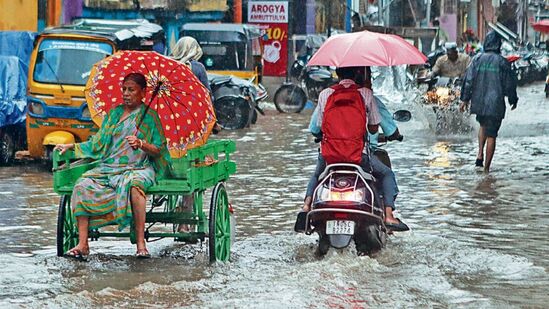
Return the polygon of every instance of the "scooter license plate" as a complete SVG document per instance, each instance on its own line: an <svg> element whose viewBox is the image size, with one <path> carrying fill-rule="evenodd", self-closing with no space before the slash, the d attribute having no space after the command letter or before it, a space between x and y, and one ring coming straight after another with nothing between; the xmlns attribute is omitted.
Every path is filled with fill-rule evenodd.
<svg viewBox="0 0 549 309"><path fill-rule="evenodd" d="M326 233L327 235L336 234L353 235L354 233L355 223L354 221L342 220L332 220L326 222Z"/></svg>

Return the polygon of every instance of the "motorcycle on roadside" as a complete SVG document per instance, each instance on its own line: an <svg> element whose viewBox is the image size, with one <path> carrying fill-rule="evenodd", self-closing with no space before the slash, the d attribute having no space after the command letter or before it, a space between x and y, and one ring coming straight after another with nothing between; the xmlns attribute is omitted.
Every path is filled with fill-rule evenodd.
<svg viewBox="0 0 549 309"><path fill-rule="evenodd" d="M365 171L359 165L349 164L329 164L319 177L319 181L313 193L313 202L311 211L299 213L293 230L310 235L317 232L319 239L318 246L316 252L319 256L325 255L331 247L338 249L347 248L354 239L358 255L375 253L384 247L389 232L384 223L385 215L383 200L379 194L377 181L369 171ZM404 122L411 120L411 112L404 110L399 110L392 115L395 120ZM391 165L388 153L384 150L379 148L372 152L385 164L390 167ZM390 138L380 137L379 142L396 139L402 142L402 136L398 134L399 136ZM319 141L318 137L315 141Z"/></svg>
<svg viewBox="0 0 549 309"><path fill-rule="evenodd" d="M321 91L335 84L336 80L333 75L333 70L327 67L314 66L309 68L304 61L298 59L294 63L290 71L290 76L297 81L299 85L289 82L284 84L275 92L274 99L275 106L278 111L282 113L300 113L308 100L316 102Z"/></svg>
<svg viewBox="0 0 549 309"><path fill-rule="evenodd" d="M260 84L255 85L252 81L230 76L215 74L208 74L208 78L212 92L214 109L217 117L217 122L223 129L232 130L246 128L257 121L257 113L264 115L263 110L259 107L259 103L264 100L268 95L264 87Z"/></svg>

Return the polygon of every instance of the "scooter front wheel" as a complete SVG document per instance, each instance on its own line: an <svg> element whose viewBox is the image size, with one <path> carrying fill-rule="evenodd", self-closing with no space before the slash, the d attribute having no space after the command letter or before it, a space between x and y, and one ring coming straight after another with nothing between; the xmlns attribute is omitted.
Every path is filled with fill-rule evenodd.
<svg viewBox="0 0 549 309"><path fill-rule="evenodd" d="M298 113L302 111L307 101L307 96L305 92L299 86L292 84L284 84L276 90L274 97L274 103L277 110L281 113Z"/></svg>

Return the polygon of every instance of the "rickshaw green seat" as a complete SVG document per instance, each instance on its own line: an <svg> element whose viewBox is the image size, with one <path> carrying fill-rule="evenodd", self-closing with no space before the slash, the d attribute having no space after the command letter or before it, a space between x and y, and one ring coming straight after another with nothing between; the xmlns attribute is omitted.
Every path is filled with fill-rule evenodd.
<svg viewBox="0 0 549 309"><path fill-rule="evenodd" d="M181 158L173 159L170 172L168 177L157 179L156 184L150 187L146 191L147 194L161 195L187 195L199 190L204 190L209 187L213 187L216 183L227 180L230 176L236 172L236 166L235 162L230 160L230 154L236 150L235 142L228 140L213 140L202 146L189 150L185 156ZM68 151L61 155L56 151L53 157L54 191L61 195L70 195L76 182L82 174L98 165L99 161L75 161L75 156L73 151ZM205 162L206 157L210 157L214 159L214 163L209 165L199 164Z"/></svg>

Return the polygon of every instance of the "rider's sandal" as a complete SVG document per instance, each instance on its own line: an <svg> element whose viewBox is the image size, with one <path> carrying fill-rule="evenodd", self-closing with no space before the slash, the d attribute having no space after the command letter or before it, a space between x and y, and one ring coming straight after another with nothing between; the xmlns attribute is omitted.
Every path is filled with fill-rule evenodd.
<svg viewBox="0 0 549 309"><path fill-rule="evenodd" d="M306 228L306 223L307 213L309 212L304 211L300 211L297 216L296 221L294 227L294 231L297 232L305 232Z"/></svg>
<svg viewBox="0 0 549 309"><path fill-rule="evenodd" d="M385 222L385 224L386 228L392 231L397 232L408 231L409 229L409 227L399 219L398 218L395 220L398 220L398 223L391 223Z"/></svg>
<svg viewBox="0 0 549 309"><path fill-rule="evenodd" d="M77 249L70 249L65 255L64 253L64 257L74 259L81 262L86 262L88 258L88 255L84 255L81 250Z"/></svg>

